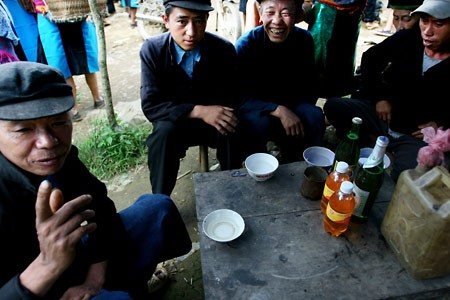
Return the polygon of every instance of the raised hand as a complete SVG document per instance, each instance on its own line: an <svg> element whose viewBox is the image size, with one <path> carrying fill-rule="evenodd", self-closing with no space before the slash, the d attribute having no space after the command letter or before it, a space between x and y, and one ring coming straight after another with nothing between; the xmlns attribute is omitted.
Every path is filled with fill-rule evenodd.
<svg viewBox="0 0 450 300"><path fill-rule="evenodd" d="M86 208L92 200L91 195L83 195L72 200L64 204L63 196L60 190L54 189L48 181L43 181L38 190L36 204L36 229L38 237L40 249L40 254L20 276L21 283L32 292L39 296L44 296L59 277L71 264L75 258L76 250L76 246L83 236L94 231L97 225L95 223L91 223L81 226L95 216L94 211Z"/></svg>

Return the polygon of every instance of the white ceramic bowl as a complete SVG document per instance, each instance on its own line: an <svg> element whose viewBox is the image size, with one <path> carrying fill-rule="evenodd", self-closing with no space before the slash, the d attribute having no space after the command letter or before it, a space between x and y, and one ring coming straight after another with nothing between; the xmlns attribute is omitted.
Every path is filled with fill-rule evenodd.
<svg viewBox="0 0 450 300"><path fill-rule="evenodd" d="M307 162L308 166L317 166L325 168L331 167L333 163L335 154L334 152L327 148L318 146L313 146L304 150L303 155L304 160Z"/></svg>
<svg viewBox="0 0 450 300"><path fill-rule="evenodd" d="M228 242L233 240L239 237L244 231L245 225L243 218L236 212L232 210L228 209L220 209L212 212L208 214L205 218L203 222L203 230L206 235L210 238L215 241L222 242Z"/></svg>
<svg viewBox="0 0 450 300"><path fill-rule="evenodd" d="M365 158L367 159L371 153L373 149L374 148L361 148L360 151L360 160L361 158ZM384 169L388 169L391 164L390 158L385 153L383 161L384 163Z"/></svg>
<svg viewBox="0 0 450 300"><path fill-rule="evenodd" d="M245 162L245 166L249 175L257 181L264 181L272 177L276 169L278 168L279 164L278 160L274 156L270 154L264 153L254 153L246 158Z"/></svg>

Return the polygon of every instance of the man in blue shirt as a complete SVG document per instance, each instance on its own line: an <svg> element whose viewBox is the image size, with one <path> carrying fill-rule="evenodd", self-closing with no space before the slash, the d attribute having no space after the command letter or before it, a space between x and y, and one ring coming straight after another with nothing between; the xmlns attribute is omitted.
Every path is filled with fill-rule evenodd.
<svg viewBox="0 0 450 300"><path fill-rule="evenodd" d="M317 80L318 76L314 61L314 49L313 40L310 33L294 25L303 17L302 1L294 0L260 0L260 14L263 25L253 29L240 38L235 45L238 57L238 67L243 101L239 109L239 117L242 130L245 137L246 154L258 152L266 152L266 145L268 141L278 142L284 162L300 160L304 146L321 145L325 129L323 112L320 107L316 106L317 96Z"/></svg>
<svg viewBox="0 0 450 300"><path fill-rule="evenodd" d="M236 51L231 43L215 35L205 31L209 12L213 9L209 0L164 0L166 10L163 19L169 32L149 38L143 45L140 52L141 62L141 99L143 112L154 128L147 140L148 151L148 164L153 193L160 193L170 195L175 185L180 159L184 157L189 147L203 144L217 149L217 156L222 170L242 167L242 158L235 153L234 138L238 122L235 112L239 97L238 90L230 83L236 79Z"/></svg>

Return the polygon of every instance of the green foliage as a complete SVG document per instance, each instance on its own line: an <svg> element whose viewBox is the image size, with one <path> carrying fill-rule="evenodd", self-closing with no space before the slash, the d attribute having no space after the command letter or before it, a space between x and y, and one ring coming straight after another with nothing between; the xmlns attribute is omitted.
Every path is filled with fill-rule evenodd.
<svg viewBox="0 0 450 300"><path fill-rule="evenodd" d="M151 130L151 126L149 124L134 126L122 124L118 121L118 126L115 128L111 128L106 120L98 120L90 125L90 131L88 136L84 138L80 138L80 142L73 142L79 149L79 157L85 164L90 171L101 180L107 180L118 174L125 173L136 166L145 162L146 158L147 148L145 144L146 139Z"/></svg>

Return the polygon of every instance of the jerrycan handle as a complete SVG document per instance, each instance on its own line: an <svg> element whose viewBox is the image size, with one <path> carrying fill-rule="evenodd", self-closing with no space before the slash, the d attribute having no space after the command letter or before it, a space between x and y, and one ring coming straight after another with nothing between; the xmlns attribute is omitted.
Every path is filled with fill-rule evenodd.
<svg viewBox="0 0 450 300"><path fill-rule="evenodd" d="M444 167L440 166L436 166L415 180L415 184L420 197L428 203L436 213L440 214L444 218L450 217L450 175Z"/></svg>

